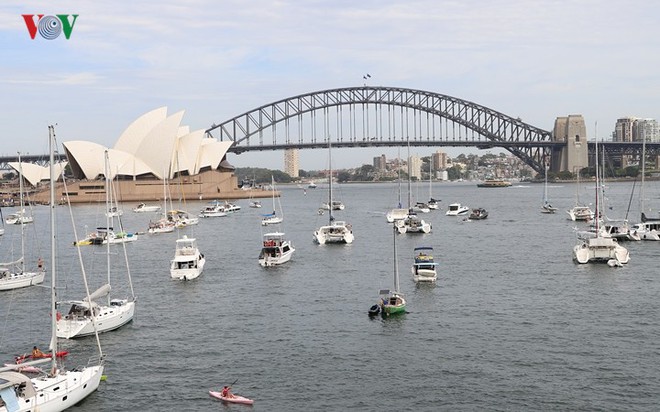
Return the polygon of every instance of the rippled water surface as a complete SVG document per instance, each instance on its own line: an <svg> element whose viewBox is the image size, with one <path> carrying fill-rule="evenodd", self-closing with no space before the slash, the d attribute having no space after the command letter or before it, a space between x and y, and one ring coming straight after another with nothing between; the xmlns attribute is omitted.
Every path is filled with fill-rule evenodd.
<svg viewBox="0 0 660 412"><path fill-rule="evenodd" d="M576 223L568 220L565 211L575 203L576 186L571 184L552 184L548 194L560 211L555 215L541 215L542 185L522 184L500 189L477 188L474 183L435 183L432 195L442 200L440 210L422 216L434 226L430 235L397 235L401 288L408 300L408 313L399 317L369 319L366 311L377 299L378 289L391 287L393 275L393 236L383 214L396 205L397 184L364 184L338 185L336 193L347 206L336 218L352 222L356 238L354 245L314 245L311 232L328 220L316 211L327 195L322 184L317 190L282 187L285 220L282 227L298 251L286 266L264 269L257 262L262 232L259 213L270 213L270 199L263 199L264 209L250 209L246 200L238 202L244 209L230 217L205 219L188 234L196 237L208 263L202 276L193 282L171 281L168 269L177 234L145 235L127 248L138 304L136 320L120 330L100 335L107 358L107 379L93 395L74 410L114 411L213 410L245 410L245 405L224 406L208 397L208 391L236 381L234 391L256 400L252 409L265 411L352 410L432 411L439 410L657 410L660 399L660 295L658 261L660 242L628 243L632 260L625 268L573 264L571 257ZM49 288L30 288L0 294L0 355L5 362L36 344L47 348ZM59 298L80 299L82 291L66 208L58 208L60 267ZM433 245L440 266L437 285L415 285L410 270L414 246ZM38 206L28 255L48 253L48 208ZM105 278L104 248L89 246L82 249L92 288ZM77 229L84 234L105 223L98 205L81 205L73 207ZM607 190L610 217L625 216L632 184L612 183ZM489 210L488 220L467 222L443 213L452 201ZM69 368L85 362L94 349L94 338L60 342L73 353L67 361ZM119 297L126 294L125 275L119 270L124 257L121 246L113 248L113 286ZM146 231L150 215L133 213L127 203L123 221L129 231ZM0 241L4 261L17 246L18 227L9 227ZM413 186L413 197L428 200L428 184ZM660 200L650 186L648 203L659 207ZM205 202L186 202L187 210L198 212ZM582 200L593 198L593 187L581 191ZM631 220L640 214L635 208Z"/></svg>

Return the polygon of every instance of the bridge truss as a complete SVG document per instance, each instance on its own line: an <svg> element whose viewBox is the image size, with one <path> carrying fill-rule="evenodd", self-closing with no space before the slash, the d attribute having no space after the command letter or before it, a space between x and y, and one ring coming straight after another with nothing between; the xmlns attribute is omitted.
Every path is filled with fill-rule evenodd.
<svg viewBox="0 0 660 412"><path fill-rule="evenodd" d="M476 103L432 92L404 88L363 86L325 90L305 94L270 103L213 126L206 130L209 136L234 142L230 151L236 153L258 150L273 150L291 148L327 148L330 139L333 147L430 146L468 146L482 148L502 147L517 156L539 173L543 173L543 159L551 155L553 147L564 147L563 143L552 142L551 133Z"/></svg>

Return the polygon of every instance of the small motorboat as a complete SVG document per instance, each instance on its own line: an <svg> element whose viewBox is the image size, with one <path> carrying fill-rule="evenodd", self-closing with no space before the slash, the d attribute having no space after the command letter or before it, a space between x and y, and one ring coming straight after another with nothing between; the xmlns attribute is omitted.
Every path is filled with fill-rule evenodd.
<svg viewBox="0 0 660 412"><path fill-rule="evenodd" d="M482 220L487 218L488 217L488 213L485 209L481 208L474 208L476 209L472 209L471 214L470 212L469 219L472 220Z"/></svg>
<svg viewBox="0 0 660 412"><path fill-rule="evenodd" d="M222 396L222 392L209 391L209 395L224 402L243 404L251 405L255 402L253 400L236 394L232 394L228 397Z"/></svg>

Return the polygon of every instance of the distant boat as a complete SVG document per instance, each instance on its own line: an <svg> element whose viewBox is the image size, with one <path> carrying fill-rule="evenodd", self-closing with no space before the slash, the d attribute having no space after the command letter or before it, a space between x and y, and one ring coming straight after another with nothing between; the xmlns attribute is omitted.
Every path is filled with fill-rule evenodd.
<svg viewBox="0 0 660 412"><path fill-rule="evenodd" d="M470 220L482 220L487 218L488 216L488 212L483 208L475 208L470 212L469 217Z"/></svg>
<svg viewBox="0 0 660 412"><path fill-rule="evenodd" d="M477 187L490 188L495 188L508 187L512 186L512 183L508 181L501 179L486 179L486 180L482 182L477 184Z"/></svg>
<svg viewBox="0 0 660 412"><path fill-rule="evenodd" d="M131 210L136 213L157 212L161 210L161 206L155 205L147 205L144 203L140 203L139 205Z"/></svg>
<svg viewBox="0 0 660 412"><path fill-rule="evenodd" d="M312 181L310 181L308 185L308 188L313 189L317 188L317 185Z"/></svg>

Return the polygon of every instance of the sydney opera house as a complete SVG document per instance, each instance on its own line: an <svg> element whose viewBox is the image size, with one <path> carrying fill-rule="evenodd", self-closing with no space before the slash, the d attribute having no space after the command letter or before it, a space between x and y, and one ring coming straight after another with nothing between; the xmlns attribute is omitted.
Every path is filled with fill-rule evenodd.
<svg viewBox="0 0 660 412"><path fill-rule="evenodd" d="M70 171L73 175L73 180L67 179L66 189L71 202L99 202L105 199L105 179L106 169L114 184L113 189L118 201L150 201L161 200L166 196L175 199L199 200L204 199L233 199L246 197L246 192L238 188L233 166L225 159L232 142L205 137L204 130L190 131L189 127L182 125L183 111L168 116L166 107L161 107L143 115L129 125L111 148L87 141L68 141L63 143ZM20 170L25 180L35 186L49 176L48 168L22 162ZM34 202L47 202L48 194L46 189L31 196ZM270 197L269 191L257 194L252 193L252 197ZM65 186L60 182L57 196L63 196ZM18 171L19 164L10 164L12 168Z"/></svg>

